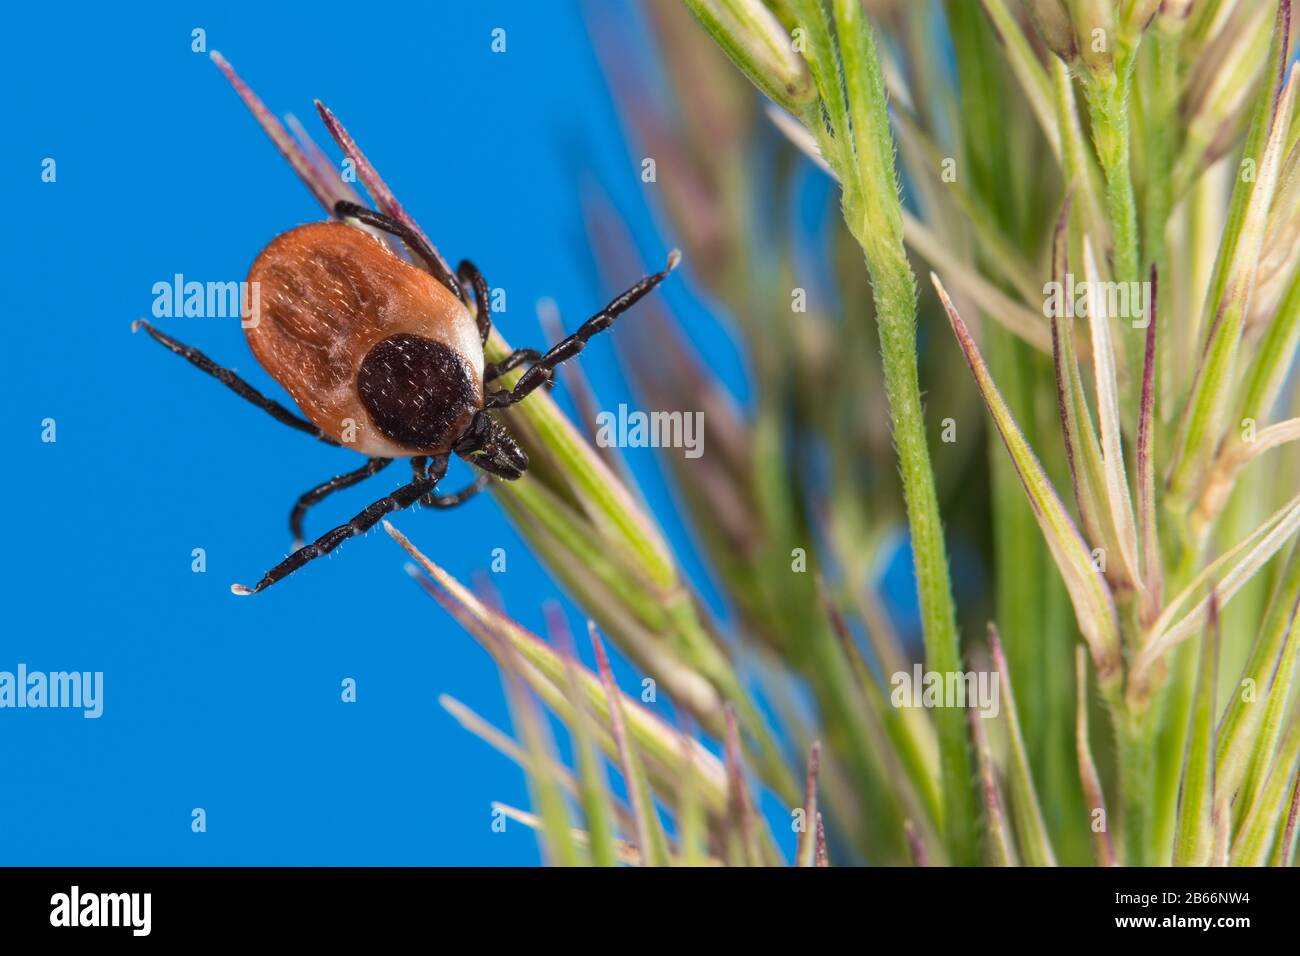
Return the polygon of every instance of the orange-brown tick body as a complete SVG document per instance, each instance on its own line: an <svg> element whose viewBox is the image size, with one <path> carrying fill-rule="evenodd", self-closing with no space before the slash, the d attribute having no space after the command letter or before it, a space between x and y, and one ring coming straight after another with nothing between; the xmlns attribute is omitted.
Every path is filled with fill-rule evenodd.
<svg viewBox="0 0 1300 956"><path fill-rule="evenodd" d="M337 442L372 457L395 458L449 453L483 403L483 351L477 324L463 303L430 274L404 261L368 232L335 221L303 225L278 236L257 257L247 277L258 307L246 324L247 339L260 365L286 389L311 422Z"/></svg>
<svg viewBox="0 0 1300 956"><path fill-rule="evenodd" d="M680 258L674 250L664 271L642 279L547 352L518 349L496 365L485 365L483 346L492 330L488 286L472 263L463 261L455 274L411 224L345 201L335 204L334 215L399 237L424 269L406 262L367 230L337 220L307 224L277 236L257 257L249 273L250 311L244 322L248 342L259 363L294 398L305 420L195 349L139 321L152 337L286 425L368 456L365 465L318 485L299 497L290 514L290 531L300 541L306 511L335 491L358 484L402 457L411 461L412 480L310 543L298 548L253 586L232 585L235 594L257 593L374 525L387 514L419 503L446 509L468 500L493 478L512 481L524 476L529 459L493 412L519 402L551 380L557 366L581 352L587 342L665 278ZM475 482L457 494L443 495L437 490L454 453L477 469ZM488 388L503 375L521 366L526 368L511 388Z"/></svg>

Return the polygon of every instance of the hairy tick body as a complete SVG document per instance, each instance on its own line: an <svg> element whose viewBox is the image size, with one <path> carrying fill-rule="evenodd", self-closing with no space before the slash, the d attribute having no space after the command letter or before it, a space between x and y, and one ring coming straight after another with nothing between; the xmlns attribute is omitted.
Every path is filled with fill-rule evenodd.
<svg viewBox="0 0 1300 956"><path fill-rule="evenodd" d="M665 269L638 282L547 352L521 348L496 365L485 364L483 346L492 331L488 287L475 265L463 260L454 276L423 238L404 223L352 203L339 202L334 215L395 235L425 268L406 262L368 231L338 220L306 224L279 235L258 255L248 281L258 290L256 313L245 318L246 335L256 359L293 398L306 417L302 418L200 353L140 321L135 325L284 424L368 456L361 468L332 478L298 497L288 520L296 543L302 541L302 524L308 509L333 492L362 482L401 457L411 461L412 479L343 524L293 552L252 587L232 585L235 594L257 593L374 525L385 515L420 502L440 509L458 505L480 491L492 477L515 481L525 473L529 460L502 423L488 412L516 404L553 379L555 367L578 354L588 341L662 281L680 260L674 250ZM454 452L481 472L470 486L450 496L436 493ZM506 373L523 366L525 370L512 388L491 390L489 386Z"/></svg>

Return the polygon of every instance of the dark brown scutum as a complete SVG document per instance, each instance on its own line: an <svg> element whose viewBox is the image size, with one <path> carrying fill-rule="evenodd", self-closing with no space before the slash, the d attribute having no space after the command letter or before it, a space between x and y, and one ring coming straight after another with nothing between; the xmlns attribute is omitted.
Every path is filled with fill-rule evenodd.
<svg viewBox="0 0 1300 956"><path fill-rule="evenodd" d="M464 430L476 408L477 394L464 362L459 355L443 344L417 335L401 333L384 339L371 348L362 363L357 376L357 392L379 431L392 440L415 449L449 448Z"/></svg>

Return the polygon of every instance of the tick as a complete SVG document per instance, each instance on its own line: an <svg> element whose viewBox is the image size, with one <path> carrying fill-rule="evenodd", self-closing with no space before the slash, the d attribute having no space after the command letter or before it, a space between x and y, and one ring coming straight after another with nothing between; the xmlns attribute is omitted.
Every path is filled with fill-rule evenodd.
<svg viewBox="0 0 1300 956"><path fill-rule="evenodd" d="M233 372L141 320L135 326L279 421L332 445L348 447L368 457L363 466L332 478L299 496L288 519L296 549L253 586L231 585L235 595L256 594L375 525L385 515L420 503L440 509L459 505L483 489L491 479L516 480L525 474L529 459L493 411L515 405L553 378L555 370L667 277L681 259L674 249L664 271L646 276L546 352L518 348L498 364L485 364L483 348L492 328L488 285L472 262L462 261L454 275L423 238L400 221L348 201L334 207L335 221L309 223L279 235L257 256L248 276L249 288L258 290L257 308L244 325L256 361L292 396L305 418L258 391ZM413 479L307 545L302 544L306 511L334 492L358 484L399 459L410 460ZM436 493L453 453L480 471L469 486L449 496ZM395 235L428 270L406 262L375 236L346 219ZM492 388L507 372L526 367L513 388Z"/></svg>

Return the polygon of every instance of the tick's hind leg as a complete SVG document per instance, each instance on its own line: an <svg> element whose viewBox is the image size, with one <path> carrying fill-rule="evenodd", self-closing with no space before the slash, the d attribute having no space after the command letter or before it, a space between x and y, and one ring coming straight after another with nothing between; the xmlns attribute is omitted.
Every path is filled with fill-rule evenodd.
<svg viewBox="0 0 1300 956"><path fill-rule="evenodd" d="M378 228L399 238L426 263L435 277L462 302L467 301L459 282L439 253L417 232L398 220L353 202L342 200L335 204L333 212L338 218L353 218L365 224Z"/></svg>
<svg viewBox="0 0 1300 956"><path fill-rule="evenodd" d="M467 285L473 288L475 296L475 307L476 319L482 343L486 343L491 333L491 314L490 291L486 281L477 267L470 260L462 260L458 267L457 274L463 286Z"/></svg>
<svg viewBox="0 0 1300 956"><path fill-rule="evenodd" d="M516 404L537 388L550 381L556 367L581 352L590 338L610 327L618 316L625 312L666 278L680 261L680 253L674 249L669 256L665 270L644 278L613 300L603 309L584 323L572 334L559 342L537 360L521 377L512 389L488 394L485 408L500 408Z"/></svg>
<svg viewBox="0 0 1300 956"><path fill-rule="evenodd" d="M289 522L295 549L303 544L303 522L306 514L309 509L336 491L353 486L376 474L392 462L391 458L370 458L362 467L348 473L334 477L300 496L291 512Z"/></svg>
<svg viewBox="0 0 1300 956"><path fill-rule="evenodd" d="M282 423L311 435L328 444L337 445L334 440L321 432L314 424L300 417L278 402L262 394L232 371L217 364L197 349L186 345L157 330L145 320L137 320L132 327L133 331L141 327L155 340L174 353L182 357L201 370L217 379L241 397L263 410Z"/></svg>
<svg viewBox="0 0 1300 956"><path fill-rule="evenodd" d="M312 543L300 548L273 568L252 588L237 584L232 585L231 591L239 596L260 592L312 561L332 551L347 539L363 534L388 514L409 507L434 489L446 472L448 460L446 455L435 457L427 478L420 478L400 487L389 495L373 503L348 522L331 530Z"/></svg>

